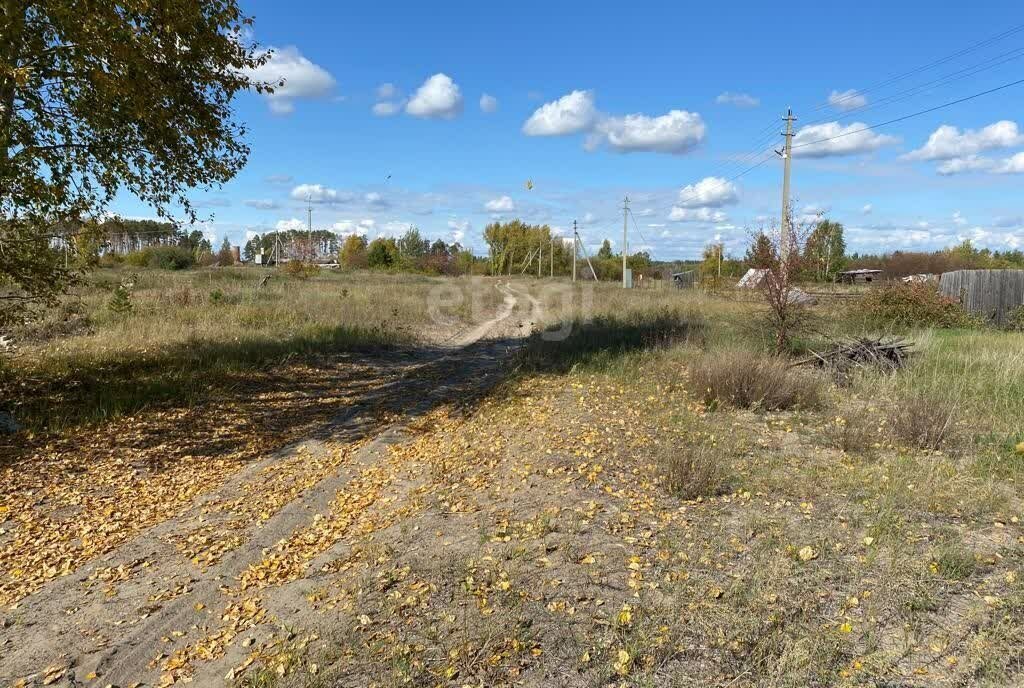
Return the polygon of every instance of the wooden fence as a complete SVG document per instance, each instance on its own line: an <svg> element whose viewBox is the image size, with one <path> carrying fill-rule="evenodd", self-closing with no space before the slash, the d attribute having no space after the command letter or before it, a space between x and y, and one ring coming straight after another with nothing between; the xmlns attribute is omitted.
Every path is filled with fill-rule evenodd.
<svg viewBox="0 0 1024 688"><path fill-rule="evenodd" d="M1024 270L961 270L941 274L939 287L942 294L960 300L968 311L994 321L999 324L1004 324L1011 313L1024 304Z"/></svg>

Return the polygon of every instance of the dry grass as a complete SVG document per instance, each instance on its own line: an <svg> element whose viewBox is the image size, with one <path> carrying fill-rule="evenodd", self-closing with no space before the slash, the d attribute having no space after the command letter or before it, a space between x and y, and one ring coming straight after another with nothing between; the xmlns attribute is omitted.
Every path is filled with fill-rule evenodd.
<svg viewBox="0 0 1024 688"><path fill-rule="evenodd" d="M693 363L690 369L691 389L710 409L724 406L772 411L796 408L814 408L822 405L824 400L822 393L823 381L812 374L790 368L783 359L742 350L733 350L706 354Z"/></svg>
<svg viewBox="0 0 1024 688"><path fill-rule="evenodd" d="M694 445L688 444L664 448L659 459L666 488L674 495L684 500L690 500L706 497L713 497L727 492L729 488L729 476L725 459L715 449L705 442Z"/></svg>
<svg viewBox="0 0 1024 688"><path fill-rule="evenodd" d="M371 536L391 543L384 568L430 584L431 601L399 616L380 593L348 571L336 584L353 590L352 612L336 615L338 626L357 632L329 642L317 678L288 675L283 685L361 684L376 685L724 685L1012 685L1021 678L1021 650L1012 638L1024 630L1020 528L1009 520L1021 507L1013 484L976 476L976 457L951 457L879 446L869 462L856 455L863 438L847 437L848 457L822 450L822 413L804 408L754 414L726 408L712 414L676 393L680 360L693 352L690 346L641 357L625 355L631 373L590 367L522 379L511 393L488 403L440 436L427 433L402 451L423 464L461 465L457 480L436 488L442 495L406 526ZM385 626L373 632L396 642L372 645L360 640L359 613ZM417 542L432 532L444 548L435 556ZM465 446L487 448L467 461ZM876 425L875 411L866 411L863 426ZM366 561L366 577L379 568ZM722 491L726 477L736 487Z"/></svg>
<svg viewBox="0 0 1024 688"><path fill-rule="evenodd" d="M828 381L756 352L757 341L734 338L755 306L674 290L625 292L611 285L597 286L584 313L585 286L577 285L566 302L533 281L516 282L549 305L537 326L568 318L576 324L567 339L531 343L534 364L497 395L476 401L452 417L429 417L407 443L390 446L395 492L380 501L380 528L353 533L339 549L339 566L316 571L317 600L295 614L298 622L333 629L307 648L263 656L246 685L651 685L1015 685L1024 674L1024 559L1020 519L1023 464L1003 443L1024 414L1022 336L983 332L913 335L922 350L912 366L892 376L860 375L833 409ZM306 317L381 322L380 285L321 275L300 286L283 282L277 298L291 309L307 309L283 285L315 301ZM194 316L219 337L245 329L236 316L252 306L246 287L176 283L151 295L158 308ZM388 302L405 314L429 281L387 275ZM972 451L937 454L927 450L947 445L953 410L973 421ZM153 327L153 342L173 336L143 306L138 331ZM131 348L103 329L116 352ZM906 418L884 418L890 406ZM345 316L327 316L333 303Z"/></svg>
<svg viewBox="0 0 1024 688"><path fill-rule="evenodd" d="M924 394L918 394L900 399L897 405L892 408L889 415L889 425L895 438L904 445L918 449L937 450L951 443L956 430L959 412L959 405L949 400Z"/></svg>
<svg viewBox="0 0 1024 688"><path fill-rule="evenodd" d="M870 450L879 442L878 421L866 407L861 405L847 407L840 414L828 419L824 426L823 431L826 446L847 453L862 453Z"/></svg>
<svg viewBox="0 0 1024 688"><path fill-rule="evenodd" d="M366 352L398 346L428 347L492 315L503 298L493 281L368 273L323 273L307 279L254 268L211 268L192 271L139 270L130 294L131 313L117 314L108 307L112 290L131 272L127 269L98 271L89 277L88 283L42 320L15 334L18 355L0 367L0 398L11 399L15 417L32 430L66 428L107 419L166 402L189 406L203 402L213 389L235 385L281 363L349 352Z"/></svg>

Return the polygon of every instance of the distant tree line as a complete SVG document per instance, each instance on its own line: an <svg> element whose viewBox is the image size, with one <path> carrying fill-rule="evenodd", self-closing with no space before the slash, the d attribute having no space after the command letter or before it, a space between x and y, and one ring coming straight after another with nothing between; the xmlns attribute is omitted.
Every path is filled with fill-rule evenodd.
<svg viewBox="0 0 1024 688"><path fill-rule="evenodd" d="M331 231L320 229L311 231L291 229L279 231L273 231L255 235L247 241L242 250L242 258L247 261L254 261L257 255L264 255L264 263L276 257L275 246L279 249L281 259L309 261L318 261L334 257L337 253L339 245L338 235Z"/></svg>
<svg viewBox="0 0 1024 688"><path fill-rule="evenodd" d="M930 252L897 251L887 254L852 254L849 258L849 268L875 268L884 270L887 278L895 278L917 274L936 274L965 269L1024 269L1024 254L1021 250L993 251L987 248L979 249L968 239L956 246Z"/></svg>
<svg viewBox="0 0 1024 688"><path fill-rule="evenodd" d="M400 238L378 237L371 241L360 235L348 235L342 244L338 254L339 265L345 269L368 269L450 275L485 274L487 266L485 261L476 257L473 253L456 242L449 244L442 239L430 240L422 236L416 227L410 227Z"/></svg>

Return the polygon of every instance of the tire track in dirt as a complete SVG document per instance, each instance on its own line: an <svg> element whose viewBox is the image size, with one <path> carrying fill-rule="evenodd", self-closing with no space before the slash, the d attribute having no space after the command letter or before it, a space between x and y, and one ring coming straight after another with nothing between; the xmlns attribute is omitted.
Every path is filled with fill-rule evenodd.
<svg viewBox="0 0 1024 688"><path fill-rule="evenodd" d="M220 660L200 668L203 685L218 682L227 666L245 655L236 642L237 633L225 640L222 654L212 653L201 642L225 622L237 600L226 594L249 568L259 563L275 544L330 516L332 501L371 467L385 459L388 445L403 440L407 422L442 404L462 401L489 388L500 376L502 362L530 330L531 323L509 321L525 296L534 316L539 303L529 295L506 284L498 286L505 296L501 310L492 318L457 337L447 352L426 359L343 414L316 437L294 444L239 470L218 488L200 498L178 516L149 529L70 575L56 580L19 603L4 619L0 633L0 680L5 686L27 677L27 686L47 680L47 685L76 685L97 676L101 685L168 684L175 675L166 670L168 659L189 645L201 648L194 658ZM242 497L259 500L259 487L272 484L275 490L295 489L295 496L266 517L239 524L217 506ZM230 530L231 540L206 566L198 566L182 550L179 542L191 532L221 527ZM295 477L271 484L268 471L292 461ZM261 617L243 625L243 631L267 619ZM290 591L274 604L288 604ZM192 668L176 677L191 679ZM305 475L305 467L311 467L312 479Z"/></svg>

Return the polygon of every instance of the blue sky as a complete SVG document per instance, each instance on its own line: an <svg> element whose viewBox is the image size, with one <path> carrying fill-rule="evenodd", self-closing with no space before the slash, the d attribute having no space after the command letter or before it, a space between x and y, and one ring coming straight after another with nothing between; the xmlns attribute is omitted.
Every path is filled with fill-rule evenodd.
<svg viewBox="0 0 1024 688"><path fill-rule="evenodd" d="M520 217L565 231L575 218L588 245L621 238L621 198L629 193L639 232L631 226L631 249L647 249L657 258L690 258L719 236L731 253L741 253L750 229L779 215L782 162L765 150L781 144L782 114L793 106L799 143L833 137L1023 78L1024 65L1024 9L1017 3L866 2L829 8L826 3L632 3L616 7L590 3L344 3L241 1L255 20L252 39L276 52L259 77L285 76L289 83L273 97L244 94L237 101L237 117L247 123L252 154L246 169L221 191L197 194L210 236L243 244L248 233L305 223L305 196L314 199L313 226L374 236L398 234L412 223L428 236L455 239L483 254L482 228L492 219ZM823 212L846 226L849 250L931 249L969 238L994 250L1024 246L1024 84L883 128L799 148L793 162L793 198L802 216ZM151 210L124 197L113 209L129 216L151 216ZM972 48L896 82L885 81ZM732 182L726 180L766 157L768 161ZM1010 34L981 47L971 47L1002 33Z"/></svg>

